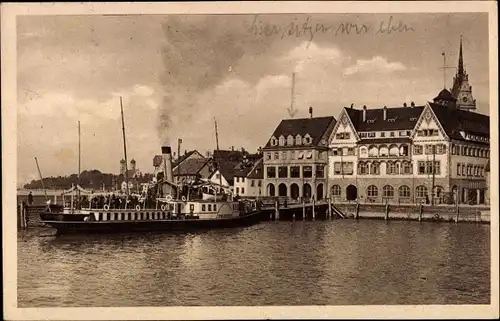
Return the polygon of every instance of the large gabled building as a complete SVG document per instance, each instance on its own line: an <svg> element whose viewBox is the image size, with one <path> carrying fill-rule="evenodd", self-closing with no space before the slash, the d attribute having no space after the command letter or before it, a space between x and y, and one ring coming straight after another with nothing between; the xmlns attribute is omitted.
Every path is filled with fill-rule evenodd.
<svg viewBox="0 0 500 321"><path fill-rule="evenodd" d="M328 160L328 138L336 122L334 117L310 117L312 118L292 119L282 120L271 136L263 149L264 180L263 180L265 196L277 196L286 197L296 200L301 198L310 199L321 199L325 197L328 190L326 168Z"/></svg>
<svg viewBox="0 0 500 321"><path fill-rule="evenodd" d="M339 116L339 120L333 131L329 140L329 174L331 190L331 195L334 200L363 200L369 202L378 202L393 197L396 192L393 186L389 187L386 183L389 179L393 182L400 181L397 185L401 186L413 177L414 170L411 159L412 153L412 143L410 138L424 106L415 106L412 102L409 106L405 104L401 107L369 109L364 105L362 109L344 108ZM405 190L403 195L407 196L406 187L401 187ZM405 201L411 200L409 195Z"/></svg>

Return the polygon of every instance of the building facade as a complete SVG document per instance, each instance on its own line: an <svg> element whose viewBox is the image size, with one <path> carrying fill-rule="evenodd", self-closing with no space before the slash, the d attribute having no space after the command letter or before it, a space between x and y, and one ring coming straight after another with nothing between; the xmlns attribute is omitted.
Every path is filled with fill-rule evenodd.
<svg viewBox="0 0 500 321"><path fill-rule="evenodd" d="M448 90L444 89L433 101L423 106L414 105L392 108L366 109L343 108L329 141L330 152L329 161L330 196L337 201L353 201L381 203L423 203L432 204L449 203L484 204L486 187L486 166L489 155L489 117L458 108L456 100Z"/></svg>
<svg viewBox="0 0 500 321"><path fill-rule="evenodd" d="M265 188L264 196L276 196L287 197L295 200L302 199L323 199L326 194L328 181L326 171L328 160L328 138L336 122L334 117L310 117L312 118L282 120L269 139L263 150L263 161L264 173L263 184Z"/></svg>

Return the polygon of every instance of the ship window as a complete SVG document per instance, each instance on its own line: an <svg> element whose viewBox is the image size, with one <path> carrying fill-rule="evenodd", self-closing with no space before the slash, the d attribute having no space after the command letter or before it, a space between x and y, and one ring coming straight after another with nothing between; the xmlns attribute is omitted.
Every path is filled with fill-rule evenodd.
<svg viewBox="0 0 500 321"><path fill-rule="evenodd" d="M208 204L208 211L209 211L213 210L211 208L211 204Z"/></svg>
<svg viewBox="0 0 500 321"><path fill-rule="evenodd" d="M216 211L217 211L217 207L216 204L213 204L213 210Z"/></svg>
<svg viewBox="0 0 500 321"><path fill-rule="evenodd" d="M190 211L194 211L194 204L190 204Z"/></svg>
<svg viewBox="0 0 500 321"><path fill-rule="evenodd" d="M202 204L202 211L205 211L206 209L205 204Z"/></svg>

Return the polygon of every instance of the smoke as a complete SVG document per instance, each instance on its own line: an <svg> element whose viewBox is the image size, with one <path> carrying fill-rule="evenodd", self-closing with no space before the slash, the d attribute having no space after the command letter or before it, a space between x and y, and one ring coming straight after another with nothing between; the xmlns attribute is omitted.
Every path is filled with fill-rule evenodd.
<svg viewBox="0 0 500 321"><path fill-rule="evenodd" d="M161 81L164 92L162 103L159 109L158 131L161 142L172 142L176 140L176 130L184 130L196 115L197 108L214 108L205 101L200 101L203 93L214 88L228 77L248 77L248 69L239 74L238 66L245 55L262 54L267 50L266 42L272 39L251 38L247 31L253 17L215 15L207 16L188 15L184 16L168 16L163 25L164 42L162 48L162 56L164 72ZM255 79L261 78L256 75Z"/></svg>

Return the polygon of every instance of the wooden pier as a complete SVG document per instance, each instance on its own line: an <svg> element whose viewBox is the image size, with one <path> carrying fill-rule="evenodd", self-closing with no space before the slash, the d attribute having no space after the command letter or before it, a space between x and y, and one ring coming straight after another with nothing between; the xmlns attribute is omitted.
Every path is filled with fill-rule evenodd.
<svg viewBox="0 0 500 321"><path fill-rule="evenodd" d="M331 200L323 200L317 201L313 200L298 202L289 202L285 200L276 199L273 203L267 202L262 205L262 210L268 213L269 220L325 220L343 218L345 217L341 210L331 203Z"/></svg>

